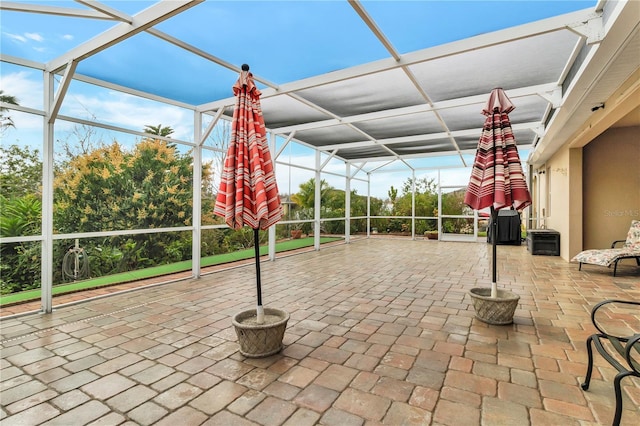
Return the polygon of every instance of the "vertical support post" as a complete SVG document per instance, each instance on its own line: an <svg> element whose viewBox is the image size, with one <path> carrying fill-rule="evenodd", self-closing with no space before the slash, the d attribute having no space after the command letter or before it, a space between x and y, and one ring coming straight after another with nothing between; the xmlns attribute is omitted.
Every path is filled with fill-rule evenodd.
<svg viewBox="0 0 640 426"><path fill-rule="evenodd" d="M271 226L268 230L268 251L269 261L276 261L276 225ZM276 135L270 132L270 151L272 155L273 167L275 172L277 166L274 154L276 151ZM274 174L278 177L278 172ZM277 195L280 196L280 194Z"/></svg>
<svg viewBox="0 0 640 426"><path fill-rule="evenodd" d="M194 139L197 143L193 150L193 167L192 192L193 196L192 213L192 278L200 278L201 274L201 234L202 230L201 226L202 194L202 145L204 141L202 141L202 113L194 110Z"/></svg>
<svg viewBox="0 0 640 426"><path fill-rule="evenodd" d="M413 169L412 172L412 204L411 209L412 207L411 222L411 234L412 240L415 240L415 223L416 209L415 211L416 203L416 178L415 169Z"/></svg>
<svg viewBox="0 0 640 426"><path fill-rule="evenodd" d="M41 308L43 313L51 313L53 309L52 302L53 268L53 193L54 168L53 166L54 160L54 127L55 119L50 120L54 103L54 78L52 73L45 71L43 75L44 77L44 101L45 115L43 119L43 148L42 209L41 226L42 230L41 257Z"/></svg>
<svg viewBox="0 0 640 426"><path fill-rule="evenodd" d="M477 210L473 210L474 217L473 222L474 220L474 240L477 240L478 238L478 212Z"/></svg>
<svg viewBox="0 0 640 426"><path fill-rule="evenodd" d="M320 248L320 241L321 223L320 224L321 215L321 154L319 150L315 150L315 186L314 209L314 247L317 252Z"/></svg>
<svg viewBox="0 0 640 426"><path fill-rule="evenodd" d="M345 182L345 242L348 243L350 242L350 232L351 210L351 191L350 186L351 182L350 169L350 164L345 162L345 175L346 173Z"/></svg>
<svg viewBox="0 0 640 426"><path fill-rule="evenodd" d="M437 222L438 240L442 239L443 230L442 225L442 193L441 176L441 172L438 168L438 198L437 211L438 213L437 218Z"/></svg>
<svg viewBox="0 0 640 426"><path fill-rule="evenodd" d="M367 172L367 237L370 237L371 227L371 174Z"/></svg>

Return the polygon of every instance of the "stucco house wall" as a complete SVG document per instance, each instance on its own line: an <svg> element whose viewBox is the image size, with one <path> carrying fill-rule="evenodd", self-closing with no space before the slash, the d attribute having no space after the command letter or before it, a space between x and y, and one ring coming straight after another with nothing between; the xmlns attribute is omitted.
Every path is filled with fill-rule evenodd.
<svg viewBox="0 0 640 426"><path fill-rule="evenodd" d="M568 166L568 149L562 147L546 164L546 170L545 177L547 186L546 219L546 228L553 229L561 233L561 245L566 243L568 216L568 178L567 174Z"/></svg>
<svg viewBox="0 0 640 426"><path fill-rule="evenodd" d="M632 219L640 220L640 126L632 127L614 127L607 130L581 148L563 147L538 170L545 172L538 175L540 203L545 212L544 225L547 229L554 229L561 234L561 257L567 261L582 250L596 248L608 248L614 240L625 239Z"/></svg>
<svg viewBox="0 0 640 426"><path fill-rule="evenodd" d="M583 202L584 238L583 249L602 248L609 247L612 241L625 238L632 219L640 220L640 126L634 127L611 128L584 147L583 182Z"/></svg>

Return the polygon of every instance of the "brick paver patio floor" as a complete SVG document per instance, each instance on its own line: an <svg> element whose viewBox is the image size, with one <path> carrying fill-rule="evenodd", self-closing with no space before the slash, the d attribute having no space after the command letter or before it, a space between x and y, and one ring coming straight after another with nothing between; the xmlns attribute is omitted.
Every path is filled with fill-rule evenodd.
<svg viewBox="0 0 640 426"><path fill-rule="evenodd" d="M490 285L490 248L489 244L370 239L261 263L264 305L287 310L291 314L282 353L257 360L240 355L230 317L255 303L255 269L250 265L207 275L56 308L52 315L32 314L0 319L1 356L0 421L4 425L264 425L545 425L606 425L612 422L614 405L613 380L616 371L598 357L591 387L587 393L579 387L586 370L585 338L594 331L589 316L591 306L604 299L640 300L640 278L633 262L622 264L615 279L609 269L585 265L582 272L557 256L531 256L524 246L498 246L498 284L521 295L513 326L488 325L475 319L468 289ZM622 425L640 425L640 382L625 378ZM628 321L640 321L637 315L627 316Z"/></svg>

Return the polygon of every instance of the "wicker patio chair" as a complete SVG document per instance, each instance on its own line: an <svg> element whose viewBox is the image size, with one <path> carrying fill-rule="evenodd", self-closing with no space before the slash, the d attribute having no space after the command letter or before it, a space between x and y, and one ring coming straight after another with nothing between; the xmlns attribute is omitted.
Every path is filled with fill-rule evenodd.
<svg viewBox="0 0 640 426"><path fill-rule="evenodd" d="M614 387L616 403L613 425L619 426L622 413L622 398L621 381L624 377L631 376L640 377L640 328L633 330L631 336L619 336L605 331L603 326L596 318L597 313L605 305L630 305L640 307L640 302L620 300L606 300L595 305L591 313L591 321L599 332L588 337L586 344L588 355L588 366L584 383L581 386L583 390L588 390L594 364L592 344L607 362L614 367L618 372L614 379ZM636 314L640 315L639 307Z"/></svg>

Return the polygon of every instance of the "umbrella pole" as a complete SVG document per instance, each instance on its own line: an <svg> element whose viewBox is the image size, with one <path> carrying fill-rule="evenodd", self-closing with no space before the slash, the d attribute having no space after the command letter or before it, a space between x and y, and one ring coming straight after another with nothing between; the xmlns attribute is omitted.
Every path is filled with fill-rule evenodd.
<svg viewBox="0 0 640 426"><path fill-rule="evenodd" d="M260 257L259 236L259 228L254 228L254 243L255 255L256 273L257 295L257 306L256 310L257 316L256 322L259 324L264 324L264 312L262 304L261 289Z"/></svg>
<svg viewBox="0 0 640 426"><path fill-rule="evenodd" d="M493 203L490 209L492 220L492 254L493 258L492 263L492 274L491 297L496 299L497 295L497 267L496 263L497 255L497 223L498 213ZM493 145L492 143L493 155L493 196L495 201L496 183L496 149L497 151L495 128L492 131ZM498 113L495 107L492 118L493 125L495 126L495 118Z"/></svg>
<svg viewBox="0 0 640 426"><path fill-rule="evenodd" d="M497 222L498 212L492 204L491 208L491 212L492 224L491 222L492 230L492 274L491 297L493 298L497 297L497 267L496 263L497 255Z"/></svg>

